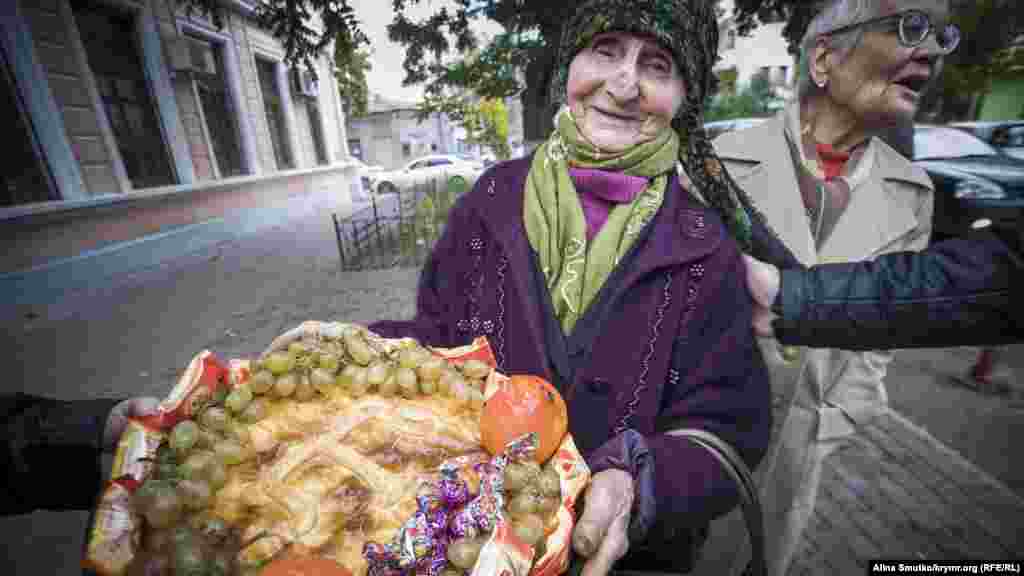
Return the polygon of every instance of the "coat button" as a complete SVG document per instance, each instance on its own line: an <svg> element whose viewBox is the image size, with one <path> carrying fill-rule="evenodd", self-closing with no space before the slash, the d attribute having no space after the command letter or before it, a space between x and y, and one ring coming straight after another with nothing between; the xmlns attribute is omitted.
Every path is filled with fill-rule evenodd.
<svg viewBox="0 0 1024 576"><path fill-rule="evenodd" d="M603 395L607 394L609 387L609 382L602 378L594 378L588 381L587 388L589 392L596 395Z"/></svg>

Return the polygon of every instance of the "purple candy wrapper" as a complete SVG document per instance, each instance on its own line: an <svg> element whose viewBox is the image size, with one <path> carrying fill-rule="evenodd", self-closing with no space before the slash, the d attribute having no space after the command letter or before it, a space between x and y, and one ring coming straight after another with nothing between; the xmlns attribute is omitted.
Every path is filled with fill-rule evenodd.
<svg viewBox="0 0 1024 576"><path fill-rule="evenodd" d="M454 539L491 533L501 519L504 504L503 487L504 469L510 459L527 458L537 447L537 435L531 432L510 443L506 452L487 461L475 463L463 456L443 463L440 468L440 479L430 484L426 492L417 498L417 511L400 529L392 543L386 545L370 542L365 545L363 553L368 562L368 576L439 576L447 564L447 547ZM472 495L466 482L458 477L458 471L470 464L480 477L480 489L478 494Z"/></svg>

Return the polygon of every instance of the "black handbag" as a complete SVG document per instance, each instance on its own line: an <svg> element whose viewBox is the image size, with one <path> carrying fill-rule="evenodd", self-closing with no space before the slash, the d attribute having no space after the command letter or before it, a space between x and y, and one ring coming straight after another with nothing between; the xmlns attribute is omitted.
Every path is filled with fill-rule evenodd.
<svg viewBox="0 0 1024 576"><path fill-rule="evenodd" d="M763 576L767 575L763 518L757 489L750 470L733 447L713 433L699 429L677 429L665 433L670 435L683 437L706 449L718 459L720 463L739 488L740 506L747 528L751 551L751 559L743 572L744 576Z"/></svg>
<svg viewBox="0 0 1024 576"><path fill-rule="evenodd" d="M749 469L732 446L713 433L699 429L676 429L665 433L670 435L682 437L704 448L714 455L738 487L741 511L747 528L751 551L751 559L743 571L743 576L763 576L767 574L763 520L758 492ZM690 529L688 534L677 535L673 539L673 558L660 558L653 548L648 555L642 546L632 551L625 566L613 568L614 576L646 576L652 573L662 575L687 573L692 570L699 556L700 549L708 536L708 526ZM583 561L575 554L566 576L578 576L582 569ZM636 556L647 557L638 563Z"/></svg>

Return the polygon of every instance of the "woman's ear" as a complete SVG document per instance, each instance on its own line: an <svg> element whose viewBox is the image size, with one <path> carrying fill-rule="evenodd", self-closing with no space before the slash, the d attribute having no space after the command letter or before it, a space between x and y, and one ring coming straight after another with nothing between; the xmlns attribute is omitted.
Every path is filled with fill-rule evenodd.
<svg viewBox="0 0 1024 576"><path fill-rule="evenodd" d="M817 39L812 50L808 64L808 69L811 81L816 85L821 88L825 87L829 80L829 74L832 68L833 52L827 40L823 37Z"/></svg>

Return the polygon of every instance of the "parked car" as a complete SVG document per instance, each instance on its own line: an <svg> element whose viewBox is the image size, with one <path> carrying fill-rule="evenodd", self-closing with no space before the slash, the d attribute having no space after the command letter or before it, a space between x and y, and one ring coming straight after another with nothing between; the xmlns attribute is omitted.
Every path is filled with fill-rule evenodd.
<svg viewBox="0 0 1024 576"><path fill-rule="evenodd" d="M968 131L997 148L1004 153L1019 159L1024 159L1024 120L1007 121L968 122L954 123L949 125L959 129Z"/></svg>
<svg viewBox="0 0 1024 576"><path fill-rule="evenodd" d="M993 225L1015 226L1024 209L1024 160L1004 154L973 134L963 130L946 126L916 125L914 132L914 163L924 168L935 184L935 203L933 219L933 236L937 240L962 234L969 229Z"/></svg>
<svg viewBox="0 0 1024 576"><path fill-rule="evenodd" d="M375 194L386 194L435 181L439 187L448 187L463 191L468 190L484 170L484 164L474 159L457 155L430 155L413 160L401 169L376 173L373 178L372 187Z"/></svg>
<svg viewBox="0 0 1024 576"><path fill-rule="evenodd" d="M705 130L709 139L713 139L722 134L728 132L752 127L768 120L767 118L738 118L733 119L709 122L704 124Z"/></svg>

